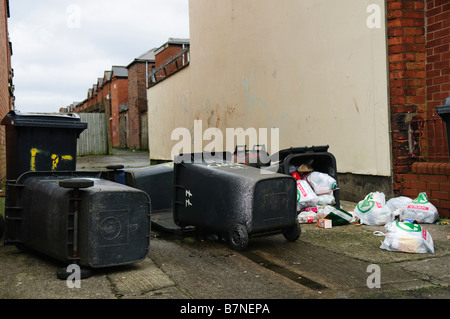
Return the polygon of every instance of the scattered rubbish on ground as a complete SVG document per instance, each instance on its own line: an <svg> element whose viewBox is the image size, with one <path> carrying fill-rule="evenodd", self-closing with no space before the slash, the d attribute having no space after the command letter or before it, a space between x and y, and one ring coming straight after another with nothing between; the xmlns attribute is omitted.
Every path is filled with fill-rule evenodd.
<svg viewBox="0 0 450 319"><path fill-rule="evenodd" d="M403 196L392 198L386 202L384 193L374 192L367 195L363 200L359 202L355 208L355 214L362 224L382 226L389 222L394 220L414 222L421 224L422 223L433 223L437 221L439 217L437 209L429 200L425 192L420 193L417 198L413 199Z"/></svg>
<svg viewBox="0 0 450 319"><path fill-rule="evenodd" d="M320 207L318 211L318 217L331 220L333 226L339 226L349 224L353 219L353 215L350 213L340 208L337 208L333 206L328 205L326 206Z"/></svg>
<svg viewBox="0 0 450 319"><path fill-rule="evenodd" d="M332 221L329 219L319 219L317 225L318 227L326 229L331 228L332 228Z"/></svg>
<svg viewBox="0 0 450 319"><path fill-rule="evenodd" d="M426 193L422 192L414 199L404 196L395 197L386 201L385 194L377 191L369 193L365 198L358 202L353 211L347 211L337 206L332 192L338 188L336 180L328 174L315 171L308 165L303 164L298 167L289 166L290 173L297 181L297 203L298 221L302 223L313 224L323 229L330 229L336 226L352 224L356 226L366 225L371 226L385 226L386 232L376 231L374 235L386 237L379 248L391 251L414 253L430 253L434 254L435 250L431 234L419 224L432 224L438 221L439 215L435 206L429 201ZM438 222L439 225L448 225L448 222ZM446 237L450 240L450 236Z"/></svg>

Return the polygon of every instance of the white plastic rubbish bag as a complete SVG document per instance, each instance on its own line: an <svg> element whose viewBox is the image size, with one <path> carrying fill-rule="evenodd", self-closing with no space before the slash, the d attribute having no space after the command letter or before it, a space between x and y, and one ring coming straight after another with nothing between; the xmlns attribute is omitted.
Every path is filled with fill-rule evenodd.
<svg viewBox="0 0 450 319"><path fill-rule="evenodd" d="M315 171L310 173L307 177L307 179L310 184L317 195L329 194L333 194L333 190L337 189L337 184L335 179L329 175L321 172L320 172Z"/></svg>
<svg viewBox="0 0 450 319"><path fill-rule="evenodd" d="M300 211L307 207L311 207L316 205L318 200L318 197L314 192L309 184L306 180L297 180L297 210Z"/></svg>
<svg viewBox="0 0 450 319"><path fill-rule="evenodd" d="M412 200L410 204L406 208L403 212L400 213L400 220L414 220L418 223L434 223L439 217L437 209L433 204L429 202L426 193L420 193L416 199Z"/></svg>
<svg viewBox="0 0 450 319"><path fill-rule="evenodd" d="M354 210L356 217L360 222L362 224L374 226L380 226L384 225L393 219L393 215L391 209L387 206L386 206L384 193L376 192L372 192L365 197L364 200L360 201L356 206Z"/></svg>
<svg viewBox="0 0 450 319"><path fill-rule="evenodd" d="M435 250L433 240L431 236L424 228L419 225L414 223L393 221L385 224L386 234L378 231L374 232L374 235L381 236L385 236L385 238L382 242L380 248L390 251L413 253L430 253L434 254Z"/></svg>
<svg viewBox="0 0 450 319"><path fill-rule="evenodd" d="M404 196L398 196L400 197L396 197L392 198L386 202L386 206L387 206L392 210L390 211L395 211L398 209L405 210L407 207L412 201L412 199L408 197Z"/></svg>
<svg viewBox="0 0 450 319"><path fill-rule="evenodd" d="M317 205L320 206L330 205L334 205L336 204L335 197L332 195L325 194L323 195L318 195L318 200Z"/></svg>

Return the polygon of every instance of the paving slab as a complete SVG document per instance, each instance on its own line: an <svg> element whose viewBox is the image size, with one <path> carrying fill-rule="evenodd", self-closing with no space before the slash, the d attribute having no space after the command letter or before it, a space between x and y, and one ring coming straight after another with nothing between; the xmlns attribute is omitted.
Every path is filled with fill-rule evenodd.
<svg viewBox="0 0 450 319"><path fill-rule="evenodd" d="M155 264L150 258L146 258L145 260L125 267L121 267L120 270L110 271L107 276L110 280L114 290L116 297L129 296L140 296L149 292L158 290L163 288L174 287L175 283L165 274Z"/></svg>

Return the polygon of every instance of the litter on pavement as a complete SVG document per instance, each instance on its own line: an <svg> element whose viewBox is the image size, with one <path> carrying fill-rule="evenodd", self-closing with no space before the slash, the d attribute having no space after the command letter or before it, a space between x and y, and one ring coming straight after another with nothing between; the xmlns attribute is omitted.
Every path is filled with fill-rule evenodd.
<svg viewBox="0 0 450 319"><path fill-rule="evenodd" d="M340 226L349 224L375 226L385 226L386 232L376 231L373 235L386 237L379 248L391 251L414 253L434 253L434 246L432 236L421 224L432 224L438 221L439 217L437 208L429 201L426 193L422 192L415 199L404 196L399 196L387 200L384 193L375 191L368 194L355 206L354 211L346 211L339 207L335 207L336 202L333 193L338 187L336 180L328 174L315 171L307 165L303 164L299 167L290 167L290 174L297 180L297 202L298 222L305 224L315 224L320 228L329 229L335 226Z"/></svg>

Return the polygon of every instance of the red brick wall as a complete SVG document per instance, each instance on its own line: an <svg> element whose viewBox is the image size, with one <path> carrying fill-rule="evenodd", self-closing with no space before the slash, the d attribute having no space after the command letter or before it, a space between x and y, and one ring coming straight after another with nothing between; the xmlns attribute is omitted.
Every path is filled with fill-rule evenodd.
<svg viewBox="0 0 450 319"><path fill-rule="evenodd" d="M411 198L415 198L419 193L424 192L426 193L431 203L437 207L439 215L443 216L450 217L450 163L415 162L412 166L412 173L403 175L403 190L402 194Z"/></svg>
<svg viewBox="0 0 450 319"><path fill-rule="evenodd" d="M9 82L11 78L11 53L8 35L8 25L7 0L0 0L0 120L4 118L7 113L11 110L12 104L12 98L10 95L9 86ZM0 189L2 188L1 185L6 179L6 143L5 126L0 124Z"/></svg>
<svg viewBox="0 0 450 319"><path fill-rule="evenodd" d="M178 69L175 63L171 63L167 65L166 64L173 60L175 56L177 56L183 49L182 45L169 44L166 48L159 52L155 56L155 68L158 69L163 66L166 65L165 72L162 70L156 74L159 80L173 73ZM184 54L177 59L178 68L183 67L183 56L186 64L187 58L188 57Z"/></svg>
<svg viewBox="0 0 450 319"><path fill-rule="evenodd" d="M427 88L427 94L426 98L427 104L427 108L426 117L429 121L434 120L435 126L430 125L425 137L426 152L429 157L436 156L448 156L448 150L445 131L445 125L441 120L440 116L436 114L436 106L442 105L445 98L450 97L450 2L447 0L426 0L427 34L426 32L427 44L427 61L426 66ZM446 157L440 160L448 160Z"/></svg>
<svg viewBox="0 0 450 319"><path fill-rule="evenodd" d="M450 164L448 158L440 156L440 162L436 162L437 155L447 151L445 133L440 118L436 113L436 106L441 105L444 99L450 95L450 2L446 0L424 0L420 1L408 0L399 1L387 0L390 103L391 114L394 190L395 194L415 198L421 192L426 192L430 200L438 209L440 215L450 217ZM414 136L418 136L417 145L413 146L408 132L410 128L414 129Z"/></svg>
<svg viewBox="0 0 450 319"><path fill-rule="evenodd" d="M120 106L128 103L128 78L113 78L111 81L111 111L110 118L113 118L110 122L112 147L120 147L119 124L119 108Z"/></svg>
<svg viewBox="0 0 450 319"><path fill-rule="evenodd" d="M170 61L178 54L182 51L182 46L180 45L169 45L163 50L155 55L155 66L157 69L159 68Z"/></svg>
<svg viewBox="0 0 450 319"><path fill-rule="evenodd" d="M392 155L394 179L394 194L400 195L402 187L402 175L411 171L411 166L414 160L410 155L409 134L409 125L414 116L420 116L425 110L426 95L425 64L426 59L425 36L425 30L424 26L425 20L424 1L410 1L406 0L400 1L387 0L388 51L389 71L390 102L392 141Z"/></svg>
<svg viewBox="0 0 450 319"><path fill-rule="evenodd" d="M129 107L128 116L128 142L127 140L128 147L140 149L141 147L141 139L140 114L147 112L147 99L146 76L146 70L147 66L145 62L136 62L128 67L128 103ZM150 73L154 64L154 63L148 63L148 69Z"/></svg>

